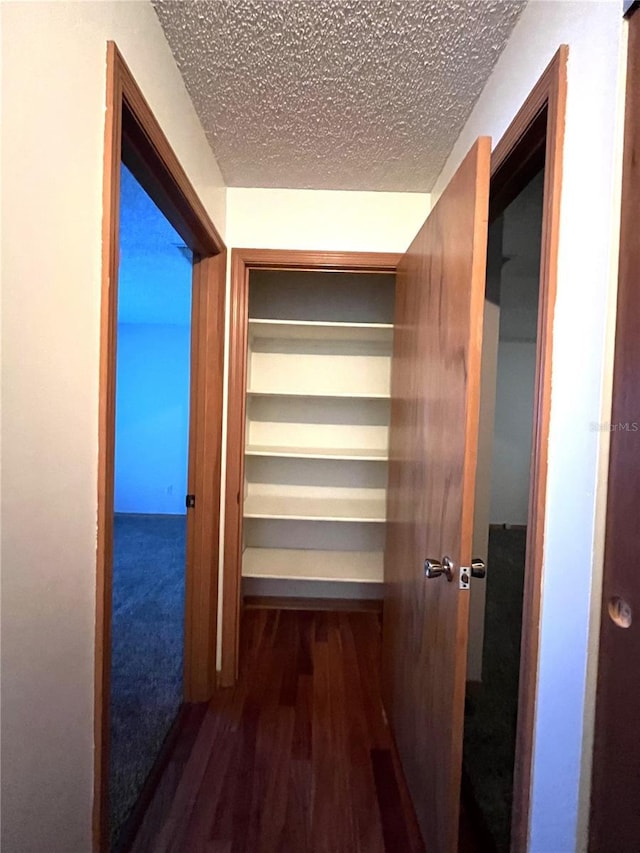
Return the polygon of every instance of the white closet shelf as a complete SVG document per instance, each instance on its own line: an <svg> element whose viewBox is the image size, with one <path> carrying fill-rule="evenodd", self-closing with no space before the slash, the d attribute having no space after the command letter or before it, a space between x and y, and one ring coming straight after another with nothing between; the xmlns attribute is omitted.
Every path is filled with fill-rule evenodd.
<svg viewBox="0 0 640 853"><path fill-rule="evenodd" d="M355 342L362 341L391 342L393 334L393 325L390 324L284 320L262 319L249 319L249 333L251 339L260 338L296 340L327 340Z"/></svg>
<svg viewBox="0 0 640 853"><path fill-rule="evenodd" d="M278 446L262 445L247 445L245 452L247 456L289 458L310 459L340 460L345 461L387 461L388 457L387 451L363 448L346 448Z"/></svg>
<svg viewBox="0 0 640 853"><path fill-rule="evenodd" d="M378 498L338 498L277 495L249 495L244 502L244 517L250 519L275 519L298 520L377 523L385 521L385 501Z"/></svg>
<svg viewBox="0 0 640 853"><path fill-rule="evenodd" d="M247 389L247 396L260 397L301 398L347 399L353 399L386 400L390 399L390 394L386 393L384 394L349 392L330 393L299 391L285 391L267 390Z"/></svg>
<svg viewBox="0 0 640 853"><path fill-rule="evenodd" d="M382 552L334 551L322 551L283 549L247 548L244 552L242 566L242 577L251 577L277 579L379 583L383 581L383 556Z"/></svg>

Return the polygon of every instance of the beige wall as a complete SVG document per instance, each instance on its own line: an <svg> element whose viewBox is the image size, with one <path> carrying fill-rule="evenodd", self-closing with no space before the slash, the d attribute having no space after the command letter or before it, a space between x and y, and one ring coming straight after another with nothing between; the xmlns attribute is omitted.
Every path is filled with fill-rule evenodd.
<svg viewBox="0 0 640 853"><path fill-rule="evenodd" d="M417 193L313 191L307 190L229 188L227 192L227 242L229 246L257 248L353 251L404 252L424 221L430 209L430 195Z"/></svg>
<svg viewBox="0 0 640 853"><path fill-rule="evenodd" d="M602 528L601 524L602 460L607 451L607 436L591 426L607 417L612 346L610 317L615 298L619 206L622 64L626 33L618 0L581 2L530 0L437 181L434 196L438 196L477 135L490 134L496 143L561 43L570 45L563 191L561 211L558 290L554 329L551 426L550 432L543 589L529 851L533 853L571 853L585 848L589 772L582 773L582 764L589 757L593 674L587 679L587 657L594 654L597 620L590 624L590 607L600 588Z"/></svg>
<svg viewBox="0 0 640 853"><path fill-rule="evenodd" d="M3 308L2 394L2 850L11 853L83 853L90 850L93 759L93 725L97 435L103 149L106 40L116 40L217 227L225 231L225 196L222 180L149 2L88 2L2 3L2 286Z"/></svg>

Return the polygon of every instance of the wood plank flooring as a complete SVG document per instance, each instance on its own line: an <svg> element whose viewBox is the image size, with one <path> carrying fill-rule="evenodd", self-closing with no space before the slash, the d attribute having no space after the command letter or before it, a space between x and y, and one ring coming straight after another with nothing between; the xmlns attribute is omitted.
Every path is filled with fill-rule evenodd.
<svg viewBox="0 0 640 853"><path fill-rule="evenodd" d="M177 744L130 849L136 853L425 853L380 700L380 618L377 613L248 609L243 613L240 680L234 689L218 691L194 730L192 726Z"/></svg>

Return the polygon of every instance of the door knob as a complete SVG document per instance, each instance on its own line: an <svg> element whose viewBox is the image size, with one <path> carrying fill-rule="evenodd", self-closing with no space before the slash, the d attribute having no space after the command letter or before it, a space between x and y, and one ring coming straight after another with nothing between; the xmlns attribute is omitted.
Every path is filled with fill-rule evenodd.
<svg viewBox="0 0 640 853"><path fill-rule="evenodd" d="M454 563L448 556L444 556L441 562L434 559L425 559L424 566L425 577L430 579L439 577L444 574L449 582L453 581L453 575Z"/></svg>
<svg viewBox="0 0 640 853"><path fill-rule="evenodd" d="M486 575L486 565L484 561L479 558L473 558L471 562L471 577L476 578L483 579Z"/></svg>

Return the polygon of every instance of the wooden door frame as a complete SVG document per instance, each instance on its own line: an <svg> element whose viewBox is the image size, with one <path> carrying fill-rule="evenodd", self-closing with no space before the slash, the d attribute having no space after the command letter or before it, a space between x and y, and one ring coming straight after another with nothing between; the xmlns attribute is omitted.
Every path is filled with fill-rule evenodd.
<svg viewBox="0 0 640 853"><path fill-rule="evenodd" d="M231 686L236 680L238 671L241 583L242 539L245 429L249 275L252 270L323 271L369 273L394 273L401 255L393 253L372 253L316 251L248 249L240 248L231 250L231 293L228 404L223 574L222 645L221 686Z"/></svg>
<svg viewBox="0 0 640 853"><path fill-rule="evenodd" d="M226 270L226 247L114 42L107 42L106 109L104 157L99 403L95 666L93 850L108 851L109 698L110 694L116 363L119 246L120 170L123 155L141 184L194 253L193 276L188 491L198 497L187 523L184 668L183 692L185 702L209 699L215 685L222 417L223 355Z"/></svg>
<svg viewBox="0 0 640 853"><path fill-rule="evenodd" d="M511 853L525 853L528 842L538 665L540 608L543 573L545 514L550 410L554 312L557 286L557 265L566 97L566 70L569 47L562 45L557 52L493 151L491 166L490 217L502 211L536 173L536 156L544 146L544 176L534 403L524 590L513 796Z"/></svg>

